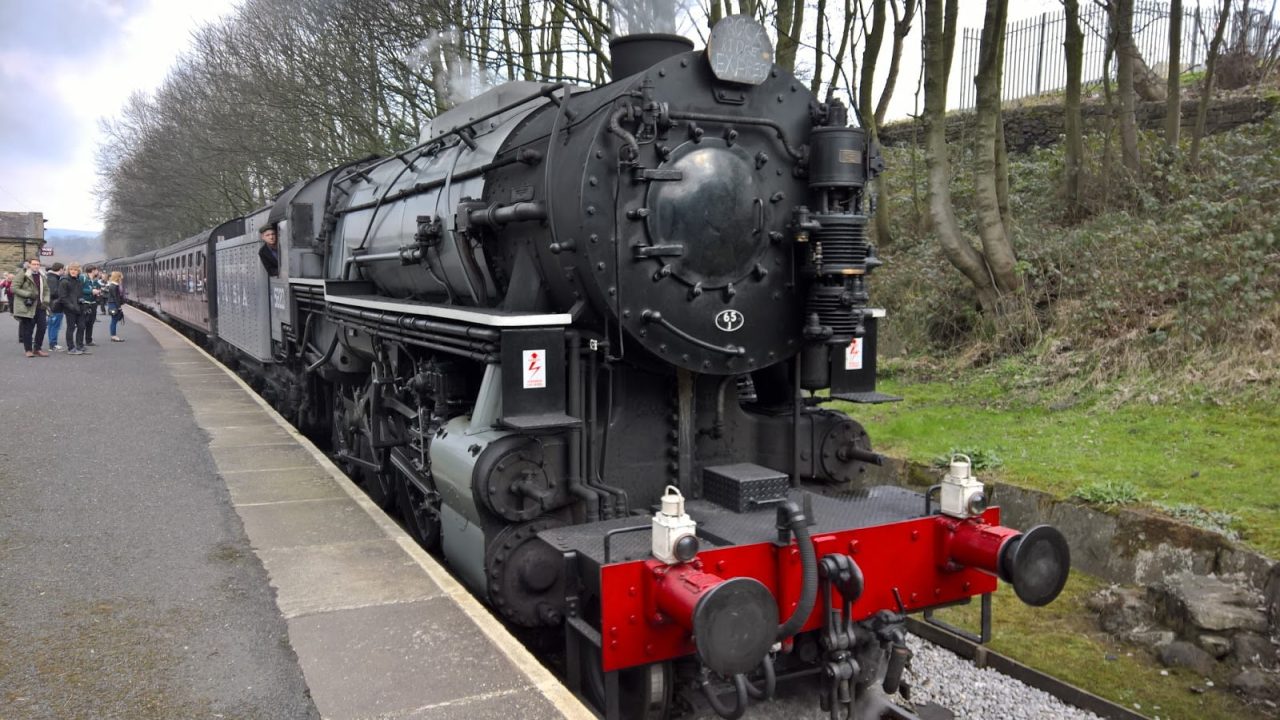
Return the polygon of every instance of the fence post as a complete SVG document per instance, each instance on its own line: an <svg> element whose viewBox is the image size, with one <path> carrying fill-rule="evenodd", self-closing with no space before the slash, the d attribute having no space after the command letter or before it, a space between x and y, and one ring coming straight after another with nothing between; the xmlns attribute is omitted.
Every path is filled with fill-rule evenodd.
<svg viewBox="0 0 1280 720"><path fill-rule="evenodd" d="M967 109L971 107L969 95L973 90L971 69L973 69L972 60L970 28L963 28L962 55L962 70L960 79L961 83L960 104L962 109Z"/></svg>
<svg viewBox="0 0 1280 720"><path fill-rule="evenodd" d="M1046 29L1047 13L1042 13L1040 21L1040 28L1038 48L1038 57L1036 75L1035 95L1040 95L1042 88L1042 83L1044 56L1045 36Z"/></svg>
<svg viewBox="0 0 1280 720"><path fill-rule="evenodd" d="M1198 53L1201 34L1201 11L1200 4L1197 2L1194 25L1192 47L1192 55L1190 68L1194 69L1198 63Z"/></svg>

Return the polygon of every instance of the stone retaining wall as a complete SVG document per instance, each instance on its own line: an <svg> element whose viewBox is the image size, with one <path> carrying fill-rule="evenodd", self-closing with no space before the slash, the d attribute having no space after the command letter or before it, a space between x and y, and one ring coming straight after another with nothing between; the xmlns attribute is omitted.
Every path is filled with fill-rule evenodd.
<svg viewBox="0 0 1280 720"><path fill-rule="evenodd" d="M987 483L994 504L1001 506L1003 522L1011 527L1028 528L1040 524L1052 524L1062 531L1070 546L1073 567L1101 579L1118 584L1152 586L1180 574L1231 576L1240 577L1265 600L1269 633L1280 634L1280 563L1231 541L1219 534L1140 509L1116 508L1106 512L1087 505L1057 499L1046 493L1001 483ZM875 469L868 481L923 489L940 481L940 471L889 457L884 466Z"/></svg>
<svg viewBox="0 0 1280 720"><path fill-rule="evenodd" d="M1148 648L1167 666L1188 667L1206 681L1194 691L1205 692L1210 676L1229 674L1229 687L1258 703L1280 704L1280 644L1280 564L1221 536L1141 509L1115 508L1105 511L1016 486L988 482L987 487L993 502L1002 509L1002 523L1021 530L1047 523L1059 528L1069 542L1072 568L1115 584L1088 598L1088 605L1103 630L1123 640ZM941 471L895 459L888 459L866 481L900 485L923 491L941 480Z"/></svg>
<svg viewBox="0 0 1280 720"><path fill-rule="evenodd" d="M1061 104L1006 109L1003 113L1006 142L1009 152L1020 153L1059 142L1065 132L1065 118ZM1261 122L1280 108L1280 98L1247 97L1222 98L1211 105L1207 116L1206 133L1213 134L1229 130L1244 124ZM922 145L924 138L923 124L914 128L912 120L885 125L879 134L883 145L910 145L917 141ZM948 143L962 142L972 137L975 114L971 112L951 112L946 119ZM1136 109L1139 126L1148 129L1162 129L1167 109L1163 102L1140 102ZM1102 131L1106 117L1106 105L1090 103L1081 106L1085 133ZM1197 109L1196 103L1184 101L1181 108L1183 132L1189 134L1193 130Z"/></svg>

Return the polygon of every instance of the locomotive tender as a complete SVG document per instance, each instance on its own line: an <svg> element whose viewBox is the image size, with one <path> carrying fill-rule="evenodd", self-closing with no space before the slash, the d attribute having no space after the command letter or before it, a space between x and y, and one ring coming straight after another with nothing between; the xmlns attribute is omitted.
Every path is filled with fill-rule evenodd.
<svg viewBox="0 0 1280 720"><path fill-rule="evenodd" d="M1023 533L1005 527L960 458L936 498L861 480L878 461L861 426L844 414L820 407L827 397L866 403L890 400L875 390L876 310L868 306L867 276L880 263L866 237L870 199L863 192L880 159L839 102L821 103L789 73L773 64L769 40L756 22L736 15L716 25L704 52L677 36L626 36L612 42L615 82L590 90L559 84L508 83L436 117L415 147L390 157L357 160L290 187L269 206L167 248L106 264L124 270L132 300L195 330L303 429L328 438L333 455L382 507L399 509L407 528L512 625L563 628L568 683L590 697L607 717L662 717L680 691L699 689L718 714L734 719L784 677L819 673L822 705L835 717L914 716L887 701L905 688L904 615L990 594L1001 576L1030 604L1048 604L1062 589L1070 559L1060 532L1045 526ZM279 230L280 276L268 278L257 257L259 229Z"/></svg>

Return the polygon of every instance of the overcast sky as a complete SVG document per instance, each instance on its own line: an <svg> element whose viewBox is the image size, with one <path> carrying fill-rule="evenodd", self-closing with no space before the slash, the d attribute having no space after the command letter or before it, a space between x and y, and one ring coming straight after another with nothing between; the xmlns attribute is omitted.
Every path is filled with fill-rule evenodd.
<svg viewBox="0 0 1280 720"><path fill-rule="evenodd" d="M115 117L132 91L157 88L179 54L189 46L191 30L233 10L233 0L0 0L0 210L43 211L50 227L96 231L102 228L92 191L95 181L95 152L100 140L99 119Z"/></svg>
<svg viewBox="0 0 1280 720"><path fill-rule="evenodd" d="M131 92L157 89L180 54L189 47L191 30L233 12L238 0L0 0L0 210L43 211L49 227L96 231L102 228L93 191L96 180L95 154L101 140L100 120L116 117ZM916 35L909 39L892 115L899 116L911 110L919 63L919 17L915 23ZM1059 0L1010 0L1010 21L1059 7ZM982 19L982 0L961 0L961 27L980 26Z"/></svg>

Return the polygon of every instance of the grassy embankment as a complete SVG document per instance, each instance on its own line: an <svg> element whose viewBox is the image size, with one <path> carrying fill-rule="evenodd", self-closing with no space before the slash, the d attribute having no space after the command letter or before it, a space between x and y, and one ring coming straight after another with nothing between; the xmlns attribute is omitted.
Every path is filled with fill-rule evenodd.
<svg viewBox="0 0 1280 720"><path fill-rule="evenodd" d="M1143 137L1141 179L1129 179L1117 164L1098 161L1105 141L1089 138L1084 217L1066 218L1060 197L1062 158L1058 146L1011 158L1010 189L1014 243L1025 288L998 318L978 312L968 283L946 262L918 214L915 199L923 196L921 161L905 148L887 151L895 172L889 183L893 239L879 244L886 265L872 278L873 298L890 312L879 333L885 390L907 397L906 403L854 409L880 448L922 462L956 449L973 449L1000 457L1002 479L1057 494L1106 503L1147 502L1169 513L1234 534L1259 551L1280 558L1280 502L1270 484L1280 466L1280 184L1280 120L1279 116L1205 140L1199 165L1191 170L1180 153L1168 153L1157 136ZM963 150L957 150L953 196L960 218L972 218L972 178L966 174Z"/></svg>
<svg viewBox="0 0 1280 720"><path fill-rule="evenodd" d="M1105 389L1067 408L1036 402L1037 392L1021 386L1011 362L965 381L885 381L882 390L905 397L902 403L858 408L835 402L869 427L878 451L927 464L953 450L967 451L994 467L982 470L981 476L1047 491L1060 497L1085 496L1101 503L1146 501L1204 527L1241 535L1244 542L1272 555L1280 555L1280 501L1272 484L1280 440L1280 419L1271 405L1246 402L1230 407L1188 401L1154 405L1147 400L1113 406ZM1261 709L1248 707L1226 691L1226 667L1210 689L1204 679L1187 670L1162 668L1146 650L1121 643L1100 631L1085 601L1106 583L1075 572L1062 596L1046 608L1025 607L1007 586L995 595L993 649L1154 718L1221 718L1260 717ZM977 631L977 604L941 612L939 617Z"/></svg>
<svg viewBox="0 0 1280 720"><path fill-rule="evenodd" d="M1188 169L1180 153L1167 154L1158 138L1144 136L1142 179L1129 179L1098 160L1105 141L1091 137L1085 170L1085 217L1065 218L1060 200L1061 148L1051 148L1011 159L1011 196L1015 244L1027 289L1021 305L997 322L978 313L966 283L944 260L922 221L923 160L908 150L888 150L889 166L900 168L888 179L895 237L878 248L887 265L873 277L873 297L890 312L881 329L883 390L906 398L901 404L843 408L865 424L878 451L926 463L957 449L978 454L990 467L983 476L1104 505L1139 503L1233 537L1273 557L1280 557L1280 500L1273 483L1280 460L1280 135L1280 117L1205 140L1200 167ZM1099 631L1084 603L1100 582L1076 574L1057 603L1043 609L1024 608L1010 591L997 593L995 649L1152 716L1179 718L1258 717L1260 712L1217 688L1199 695L1205 679L1159 667L1147 651L1117 643ZM972 184L964 169L964 149L956 148L958 173L951 189L961 217L971 217ZM976 615L976 607L948 611L952 618Z"/></svg>
<svg viewBox="0 0 1280 720"><path fill-rule="evenodd" d="M1280 557L1280 497L1273 483L1280 460L1280 415L1271 403L1259 401L1220 406L1192 400L1163 403L1142 399L1113 406L1104 390L1092 398L1044 403L1033 389L1012 387L1029 381L1013 363L1004 376L1001 365L962 382L885 381L883 390L905 397L904 403L844 408L867 427L879 452L927 464L953 450L969 451L996 467L981 474L1014 484L1046 491L1062 498L1075 497L1104 504L1144 502L1203 527L1229 534L1271 557Z"/></svg>

